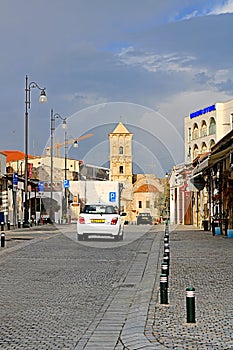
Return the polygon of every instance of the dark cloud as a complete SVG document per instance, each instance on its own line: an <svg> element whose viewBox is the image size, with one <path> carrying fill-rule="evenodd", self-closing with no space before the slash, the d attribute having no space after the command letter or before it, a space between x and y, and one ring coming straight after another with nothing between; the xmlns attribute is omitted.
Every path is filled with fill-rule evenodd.
<svg viewBox="0 0 233 350"><path fill-rule="evenodd" d="M169 0L165 1L144 0L127 0L123 2L103 0L94 1L60 0L42 1L14 0L1 2L0 27L2 35L0 59L0 68L2 87L0 117L4 121L0 136L0 145L1 149L17 148L23 150L24 144L23 132L25 100L25 75L28 74L30 79L45 87L48 94L48 105L38 107L36 90L32 94L32 105L30 111L30 146L39 155L50 134L50 108L61 114L68 116L83 108L103 102L116 101L136 103L159 110L161 105L166 107L166 116L181 132L184 111L188 112L193 107L190 101L193 92L200 91L204 88L209 90L209 98L218 91L221 97L232 93L232 81L228 79L233 74L232 59L233 45L231 31L232 14L213 16L201 16L220 4L218 0L202 1ZM179 108L174 101L185 92L187 98ZM181 20L197 9L197 17L187 20ZM8 135L12 135L12 129L16 130L13 142ZM220 70L225 72L220 79L217 74ZM200 102L195 98L195 104Z"/></svg>

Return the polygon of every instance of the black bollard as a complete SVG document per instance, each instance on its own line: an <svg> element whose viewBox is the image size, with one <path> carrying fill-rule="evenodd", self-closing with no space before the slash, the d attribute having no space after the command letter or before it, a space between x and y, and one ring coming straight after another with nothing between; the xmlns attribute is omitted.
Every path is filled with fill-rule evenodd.
<svg viewBox="0 0 233 350"><path fill-rule="evenodd" d="M169 238L170 237L166 236L164 238L164 244L167 243L169 243Z"/></svg>
<svg viewBox="0 0 233 350"><path fill-rule="evenodd" d="M1 247L5 247L5 234L3 231L1 234Z"/></svg>
<svg viewBox="0 0 233 350"><path fill-rule="evenodd" d="M170 251L169 247L164 247L164 256L168 256L170 259Z"/></svg>
<svg viewBox="0 0 233 350"><path fill-rule="evenodd" d="M5 230L4 229L4 222L1 222L1 231Z"/></svg>
<svg viewBox="0 0 233 350"><path fill-rule="evenodd" d="M21 222L22 221L18 220L18 228L21 228Z"/></svg>
<svg viewBox="0 0 233 350"><path fill-rule="evenodd" d="M161 274L160 277L160 303L163 304L168 304L168 276L167 278L166 274Z"/></svg>
<svg viewBox="0 0 233 350"><path fill-rule="evenodd" d="M7 224L7 229L10 230L10 221L8 221Z"/></svg>
<svg viewBox="0 0 233 350"><path fill-rule="evenodd" d="M195 323L195 289L193 287L190 287L186 288L186 305L187 319L187 323Z"/></svg>
<svg viewBox="0 0 233 350"><path fill-rule="evenodd" d="M167 266L166 270L167 272L166 273L168 277L169 275L169 270L170 260L168 256L164 256L163 259L163 264L164 262Z"/></svg>
<svg viewBox="0 0 233 350"><path fill-rule="evenodd" d="M164 275L168 276L168 262L167 261L163 261L161 265L161 274L166 274Z"/></svg>

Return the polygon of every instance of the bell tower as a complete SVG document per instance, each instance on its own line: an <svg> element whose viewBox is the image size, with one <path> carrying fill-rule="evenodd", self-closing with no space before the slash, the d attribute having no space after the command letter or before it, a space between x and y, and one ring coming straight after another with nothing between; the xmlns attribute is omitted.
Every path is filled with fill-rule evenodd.
<svg viewBox="0 0 233 350"><path fill-rule="evenodd" d="M116 127L113 132L109 133L110 151L110 162L111 180L126 183L124 182L132 183L132 141L133 133L129 132L121 121Z"/></svg>

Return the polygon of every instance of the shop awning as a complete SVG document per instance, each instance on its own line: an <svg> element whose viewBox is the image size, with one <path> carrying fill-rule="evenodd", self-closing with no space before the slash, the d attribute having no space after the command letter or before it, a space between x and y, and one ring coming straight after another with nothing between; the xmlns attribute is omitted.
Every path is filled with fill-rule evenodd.
<svg viewBox="0 0 233 350"><path fill-rule="evenodd" d="M192 176L195 176L196 174L200 174L199 173L204 171L209 165L209 157L208 157L200 163L194 168L192 172Z"/></svg>
<svg viewBox="0 0 233 350"><path fill-rule="evenodd" d="M213 165L223 159L227 158L233 150L233 145L230 146L224 150L221 151L211 155L210 158L210 165Z"/></svg>

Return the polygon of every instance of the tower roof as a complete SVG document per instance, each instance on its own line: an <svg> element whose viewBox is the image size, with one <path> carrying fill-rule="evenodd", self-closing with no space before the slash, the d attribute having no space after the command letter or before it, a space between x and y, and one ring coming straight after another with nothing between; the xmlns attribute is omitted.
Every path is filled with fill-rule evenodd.
<svg viewBox="0 0 233 350"><path fill-rule="evenodd" d="M119 122L119 123L116 127L112 133L109 134L131 134L133 133L129 132L122 122Z"/></svg>

